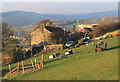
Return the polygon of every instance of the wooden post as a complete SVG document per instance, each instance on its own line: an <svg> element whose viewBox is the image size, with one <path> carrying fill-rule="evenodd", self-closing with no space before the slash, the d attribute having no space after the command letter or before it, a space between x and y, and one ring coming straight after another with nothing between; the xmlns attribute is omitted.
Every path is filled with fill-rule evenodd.
<svg viewBox="0 0 120 82"><path fill-rule="evenodd" d="M32 52L32 48L30 51L31 53L31 58L33 56Z"/></svg>
<svg viewBox="0 0 120 82"><path fill-rule="evenodd" d="M50 49L51 51L51 47L50 45Z"/></svg>
<svg viewBox="0 0 120 82"><path fill-rule="evenodd" d="M25 53L26 55L26 51L25 50L23 55L25 60L26 60Z"/></svg>
<svg viewBox="0 0 120 82"><path fill-rule="evenodd" d="M44 67L44 54L42 54L42 70Z"/></svg>
<svg viewBox="0 0 120 82"><path fill-rule="evenodd" d="M22 62L23 74L26 73L24 71L24 67L23 60Z"/></svg>
<svg viewBox="0 0 120 82"><path fill-rule="evenodd" d="M40 61L40 70L42 67L42 61Z"/></svg>
<svg viewBox="0 0 120 82"><path fill-rule="evenodd" d="M32 63L32 59L31 61L33 68L34 69L35 69L34 66L33 61Z"/></svg>
<svg viewBox="0 0 120 82"><path fill-rule="evenodd" d="M31 57L33 57L32 51L31 53Z"/></svg>
<svg viewBox="0 0 120 82"><path fill-rule="evenodd" d="M19 71L19 61L18 63L18 73Z"/></svg>
<svg viewBox="0 0 120 82"><path fill-rule="evenodd" d="M9 63L9 67L10 75L10 80L12 78L11 71L11 67Z"/></svg>
<svg viewBox="0 0 120 82"><path fill-rule="evenodd" d="M44 61L44 54L42 54L42 61Z"/></svg>
<svg viewBox="0 0 120 82"><path fill-rule="evenodd" d="M38 69L40 69L39 62L38 64Z"/></svg>
<svg viewBox="0 0 120 82"><path fill-rule="evenodd" d="M46 52L46 46L44 44L44 49Z"/></svg>
<svg viewBox="0 0 120 82"><path fill-rule="evenodd" d="M25 52L24 54L24 58L26 61Z"/></svg>
<svg viewBox="0 0 120 82"><path fill-rule="evenodd" d="M17 56L17 62L19 62L19 58Z"/></svg>
<svg viewBox="0 0 120 82"><path fill-rule="evenodd" d="M36 58L35 61L35 65L37 68L36 62Z"/></svg>

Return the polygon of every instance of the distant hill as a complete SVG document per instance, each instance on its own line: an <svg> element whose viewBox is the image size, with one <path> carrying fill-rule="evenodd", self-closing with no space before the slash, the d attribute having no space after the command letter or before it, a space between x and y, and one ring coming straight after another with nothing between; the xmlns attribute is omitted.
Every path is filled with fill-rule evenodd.
<svg viewBox="0 0 120 82"><path fill-rule="evenodd" d="M71 19L84 18L82 19L91 18L100 18L106 16L118 16L117 13L118 15L118 11L116 10L112 10L108 11L100 12L91 13L81 14L75 15L71 14L73 15L68 15L54 14L41 14L33 12L20 11L16 11L6 12L0 13L0 16L2 13L2 17L3 21L4 21L8 22L10 26L22 26L26 25L35 24L42 20L47 19L53 20L60 19Z"/></svg>

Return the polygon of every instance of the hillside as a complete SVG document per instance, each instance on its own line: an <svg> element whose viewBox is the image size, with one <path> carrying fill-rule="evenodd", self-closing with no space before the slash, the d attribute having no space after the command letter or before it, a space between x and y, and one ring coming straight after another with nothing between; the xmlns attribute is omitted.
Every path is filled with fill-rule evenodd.
<svg viewBox="0 0 120 82"><path fill-rule="evenodd" d="M13 27L13 29L14 33L20 36L21 37L25 37L34 30L35 25L30 25L26 26L16 27Z"/></svg>
<svg viewBox="0 0 120 82"><path fill-rule="evenodd" d="M66 29L67 30L73 29L73 25L77 25L77 19L73 19L63 20L58 19L60 20L54 20L53 23L55 25L57 25L62 27ZM79 18L81 19L78 19L78 23L81 24L96 24L102 20L99 18L95 18L83 19ZM114 17L113 16L113 18L114 18Z"/></svg>
<svg viewBox="0 0 120 82"><path fill-rule="evenodd" d="M54 26L59 26L63 28L65 28L65 30L69 30L73 29L73 25L76 25L77 23L76 19L70 19L66 20L59 19L55 20L52 21ZM18 34L20 36L28 35L31 31L32 32L37 24L29 24L31 25L22 26L14 27L13 30L15 33L16 34ZM100 22L102 18L97 18L83 19L80 18L79 20L78 18L79 24L96 24ZM117 22L118 21L117 17L106 17L108 21L106 22L112 22L113 20ZM103 18L105 18L104 16Z"/></svg>
<svg viewBox="0 0 120 82"><path fill-rule="evenodd" d="M73 14L69 15L55 14L41 14L32 12L20 11L13 11L0 13L0 16L2 13L2 17L3 21L4 21L8 22L10 26L22 26L31 24L35 24L42 20L47 19L53 20L60 19L65 19L63 20L67 19L71 19L84 18L82 19L91 18L100 18L106 16L118 16L117 14L118 10L111 10L109 11L96 12L92 13L78 14L77 15Z"/></svg>
<svg viewBox="0 0 120 82"><path fill-rule="evenodd" d="M75 48L72 49L74 54L72 55L70 55L66 58L51 59L48 59L48 56L52 54L54 52L60 52L62 54L67 50L53 51L46 54L45 55L45 68L43 70L39 70L34 72L27 73L27 74L23 76L22 74L18 75L15 75L17 76L12 79L17 80L118 80L118 48L120 48L118 45L118 38L113 37L113 38L104 39L103 41L107 42L108 44L108 49L107 51L99 52L95 53L93 47L93 46L90 42L88 46L86 46ZM26 63L30 62L31 59L35 59L34 58L30 58L24 61ZM41 55L37 56L39 57L36 57L37 60L41 60ZM4 66L6 67L3 67L3 70L8 70L8 66ZM16 63L17 64L12 64L12 67L14 67L18 64Z"/></svg>
<svg viewBox="0 0 120 82"><path fill-rule="evenodd" d="M73 29L73 25L76 25L76 19L71 19L73 20L67 19L69 20L55 20L53 21L53 25L58 26L62 26L60 27L67 29L65 30ZM32 25L22 26L14 27L13 30L15 33L15 34L19 34L20 36L23 35L28 34L33 31L35 27L37 24L36 25ZM82 24L87 23L88 25L88 21L90 23L93 23L94 24L99 22L101 20L99 19L79 19L79 24Z"/></svg>

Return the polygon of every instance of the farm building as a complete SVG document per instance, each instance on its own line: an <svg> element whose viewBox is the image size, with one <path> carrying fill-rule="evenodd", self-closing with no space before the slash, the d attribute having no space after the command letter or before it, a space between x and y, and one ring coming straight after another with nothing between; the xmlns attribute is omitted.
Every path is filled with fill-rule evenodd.
<svg viewBox="0 0 120 82"><path fill-rule="evenodd" d="M51 23L52 22L48 20L44 20L40 22L36 27L34 31L29 34L29 44L31 45L36 44L37 45L42 42L47 42L49 44L53 44L54 43L52 37L51 36L57 35L62 36L63 39L64 35L63 37L64 31L62 28L53 26ZM58 39L60 38L58 37L57 37ZM55 41L57 41L56 39Z"/></svg>
<svg viewBox="0 0 120 82"><path fill-rule="evenodd" d="M98 25L96 24L81 24L83 25L79 25L77 26L81 29L91 29L92 31L93 27L95 27Z"/></svg>
<svg viewBox="0 0 120 82"><path fill-rule="evenodd" d="M29 34L30 41L29 42L30 45L42 43L40 42L46 42L50 44L52 44L51 39L50 41L50 36L53 31L57 31L57 28L52 26L53 25L49 25L50 23L48 22L50 22L49 20L46 24L42 23L43 24L38 24L37 29L36 29L32 32Z"/></svg>
<svg viewBox="0 0 120 82"><path fill-rule="evenodd" d="M30 41L30 45L37 44L38 44L42 42L49 42L50 38L49 35L50 37L51 31L47 29L51 29L48 27L44 25L46 24L42 24L42 25L31 33L29 35Z"/></svg>
<svg viewBox="0 0 120 82"><path fill-rule="evenodd" d="M85 29L86 30L90 30L90 31L94 30L92 29L98 25L96 24L78 24L78 18L77 21L77 25L74 25L73 27L73 31L78 31L78 32Z"/></svg>

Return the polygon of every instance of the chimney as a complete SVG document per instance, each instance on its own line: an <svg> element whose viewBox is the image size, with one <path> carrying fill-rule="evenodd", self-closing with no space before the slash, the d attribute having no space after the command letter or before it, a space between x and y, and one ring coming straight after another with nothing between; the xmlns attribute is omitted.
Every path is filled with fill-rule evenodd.
<svg viewBox="0 0 120 82"><path fill-rule="evenodd" d="M78 18L77 20L77 27L78 25Z"/></svg>

